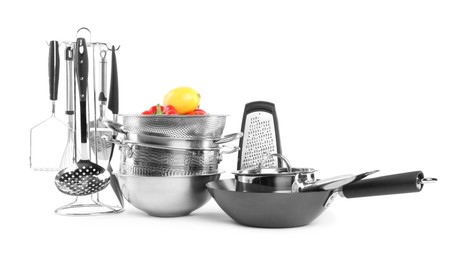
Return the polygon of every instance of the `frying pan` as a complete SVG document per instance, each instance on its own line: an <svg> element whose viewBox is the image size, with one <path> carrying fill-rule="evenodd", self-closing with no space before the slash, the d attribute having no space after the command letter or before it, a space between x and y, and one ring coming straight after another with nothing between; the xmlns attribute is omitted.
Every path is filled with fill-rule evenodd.
<svg viewBox="0 0 464 260"><path fill-rule="evenodd" d="M422 171L415 171L367 179L353 182L333 190L318 190L307 192L292 193L291 190L285 191L280 190L273 187L250 183L243 183L239 182L234 179L228 179L213 181L206 184L208 190L217 203L226 214L240 224L248 226L271 228L285 228L303 226L308 224L321 215L334 199L337 194L347 198L353 198L393 194L417 192L422 190L424 183L437 181L433 178L424 178Z"/></svg>

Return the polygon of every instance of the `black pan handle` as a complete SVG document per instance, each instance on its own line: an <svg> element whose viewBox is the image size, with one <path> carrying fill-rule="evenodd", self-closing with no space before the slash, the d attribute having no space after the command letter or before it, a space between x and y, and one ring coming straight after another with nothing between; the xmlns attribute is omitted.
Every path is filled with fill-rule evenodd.
<svg viewBox="0 0 464 260"><path fill-rule="evenodd" d="M119 114L119 92L118 79L117 64L115 50L114 46L112 46L112 51L111 70L110 89L108 105L108 109L115 115Z"/></svg>
<svg viewBox="0 0 464 260"><path fill-rule="evenodd" d="M76 44L75 67L77 80L79 89L80 111L81 143L87 143L87 118L86 111L87 113L86 97L88 85L88 58L87 47L86 42L84 38L79 38L76 40Z"/></svg>
<svg viewBox="0 0 464 260"><path fill-rule="evenodd" d="M50 100L55 101L57 100L58 96L59 73L60 66L59 47L58 41L54 40L50 42L49 47L49 57L48 66L49 80L49 84Z"/></svg>
<svg viewBox="0 0 464 260"><path fill-rule="evenodd" d="M342 191L342 195L347 198L354 198L361 197L385 195L407 193L418 192L422 190L425 181L437 181L433 178L429 178L425 179L422 171L412 171L414 172L409 172L391 175L368 179L366 179L343 186Z"/></svg>

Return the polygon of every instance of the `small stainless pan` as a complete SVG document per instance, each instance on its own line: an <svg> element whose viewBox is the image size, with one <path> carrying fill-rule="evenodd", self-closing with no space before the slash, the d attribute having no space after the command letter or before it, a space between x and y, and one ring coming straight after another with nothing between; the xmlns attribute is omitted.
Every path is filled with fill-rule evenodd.
<svg viewBox="0 0 464 260"><path fill-rule="evenodd" d="M276 189L270 186L265 186L257 184L239 182L233 179L229 179L213 181L206 184L208 190L220 207L234 220L243 225L256 227L277 228L283 228L303 226L308 224L314 220L325 211L338 193L347 198L352 198L393 194L417 192L422 190L424 183L429 182L436 182L435 178L425 178L421 171L409 172L368 179L361 180L347 184L337 189L331 190L321 190L306 192L293 193L289 190L285 192Z"/></svg>
<svg viewBox="0 0 464 260"><path fill-rule="evenodd" d="M314 174L317 170L310 168L296 168L292 167L288 159L280 154L270 154L263 157L257 168L237 170L232 172L238 182L238 189L243 189L244 192L249 185L240 185L243 184L258 184L264 186L268 186L272 187L276 190L288 191L292 186L294 182L298 182L301 187L305 186L309 186L310 183L315 183L315 179ZM263 168L264 163L272 157L276 157L286 163L286 167L272 168Z"/></svg>

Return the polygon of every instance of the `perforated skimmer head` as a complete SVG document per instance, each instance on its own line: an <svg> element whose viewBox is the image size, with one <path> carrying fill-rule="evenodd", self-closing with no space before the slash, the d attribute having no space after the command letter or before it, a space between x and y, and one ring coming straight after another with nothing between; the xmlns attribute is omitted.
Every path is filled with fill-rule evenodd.
<svg viewBox="0 0 464 260"><path fill-rule="evenodd" d="M254 102L246 104L242 125L243 138L240 143L241 150L239 152L238 169L250 169L257 168L265 156L275 153L281 153L280 141L278 128L278 124L274 105L270 102ZM262 166L266 168L276 167L279 163L277 159L273 157L267 159Z"/></svg>
<svg viewBox="0 0 464 260"><path fill-rule="evenodd" d="M109 183L110 174L102 167L98 165L94 164L87 160L81 160L73 166L64 169L57 174L55 180L55 184L60 191L66 194L74 196L83 196L92 194L103 190Z"/></svg>

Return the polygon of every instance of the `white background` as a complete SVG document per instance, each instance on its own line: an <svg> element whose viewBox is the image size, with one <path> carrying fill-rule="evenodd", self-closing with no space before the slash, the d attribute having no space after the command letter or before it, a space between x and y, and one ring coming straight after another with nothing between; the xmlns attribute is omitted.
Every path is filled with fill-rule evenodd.
<svg viewBox="0 0 464 260"><path fill-rule="evenodd" d="M341 258L360 259L457 259L462 253L462 184L464 145L464 93L464 6L461 1L196 1L25 1L3 2L0 7L1 41L2 136L1 241L0 259L116 259L152 259L193 258L229 259L270 257L285 259ZM54 214L54 209L72 199L58 192L53 183L54 173L34 173L28 168L29 128L50 114L47 71L48 48L45 42L51 40L74 41L77 29L84 26L92 30L94 40L121 45L118 58L121 113L137 113L158 102L170 88L187 84L202 93L201 106L209 112L229 114L225 134L239 131L244 104L251 101L266 100L276 104L284 154L298 167L313 167L319 169L320 177L378 169L384 174L421 170L429 177L438 177L439 183L425 187L421 193L356 199L337 199L325 213L308 226L289 229L260 229L241 226L232 221L213 200L189 216L178 218L152 218L129 205L123 214L100 217L62 217ZM62 62L58 116L64 117L64 62ZM236 168L236 155L226 156L220 166L230 171ZM228 172L221 178L233 178Z"/></svg>

